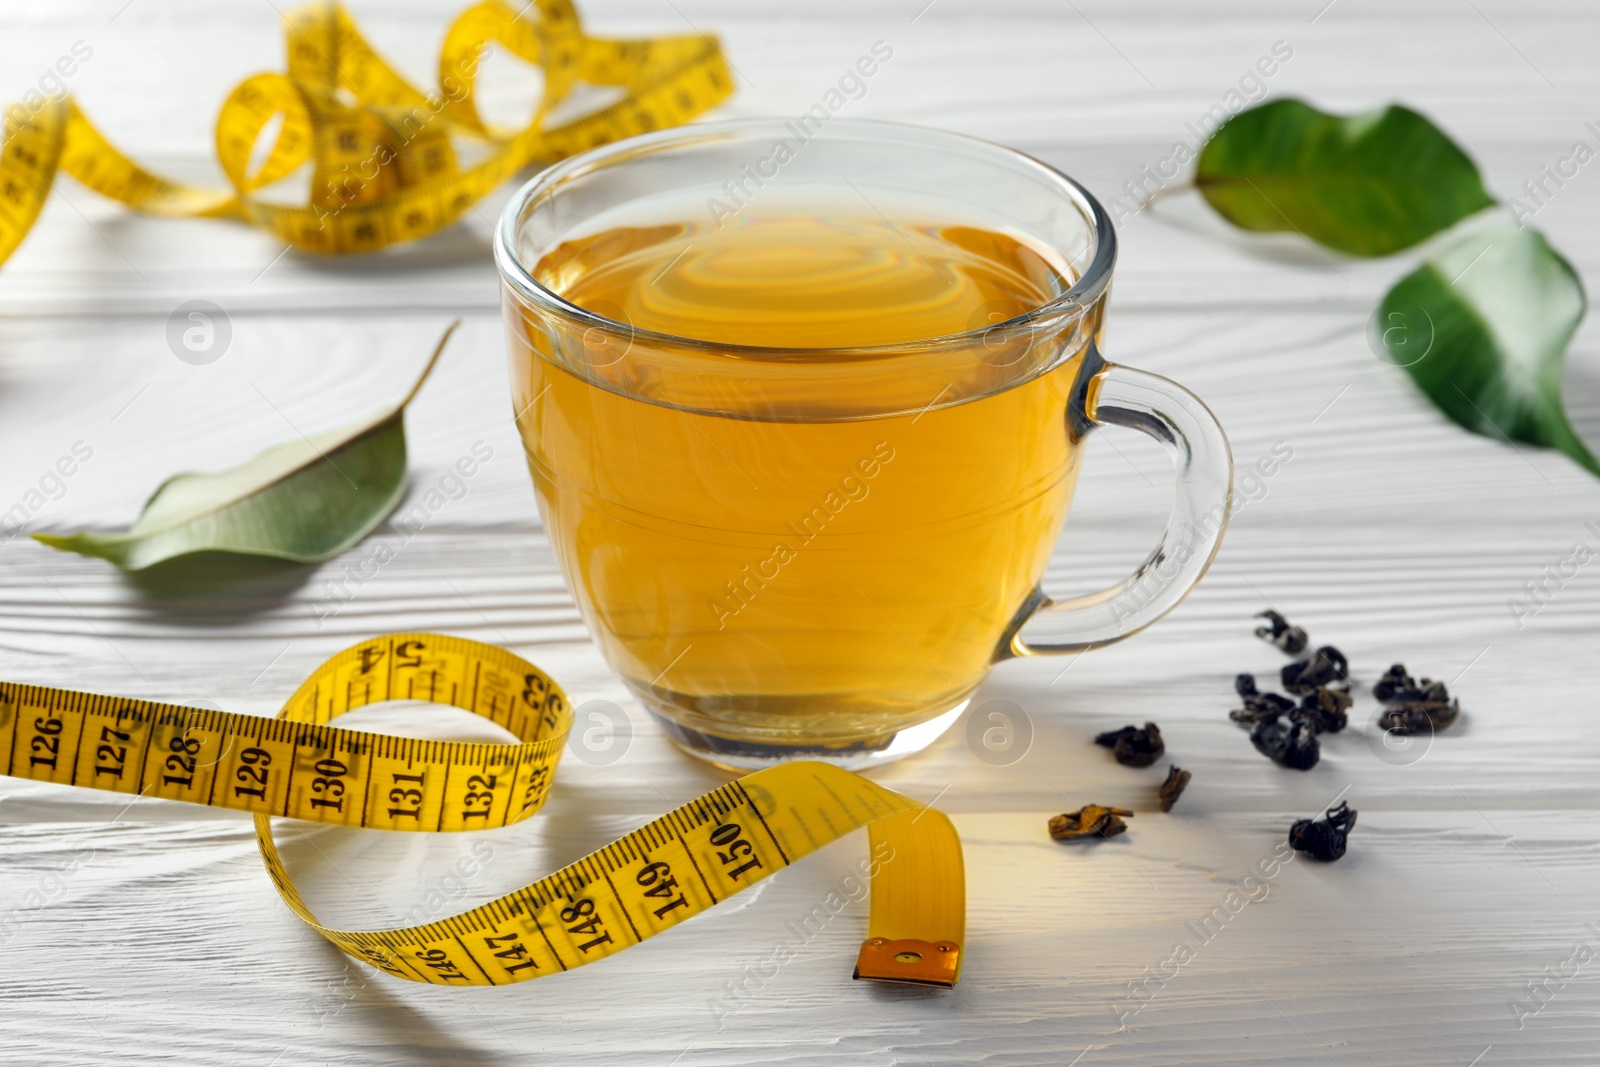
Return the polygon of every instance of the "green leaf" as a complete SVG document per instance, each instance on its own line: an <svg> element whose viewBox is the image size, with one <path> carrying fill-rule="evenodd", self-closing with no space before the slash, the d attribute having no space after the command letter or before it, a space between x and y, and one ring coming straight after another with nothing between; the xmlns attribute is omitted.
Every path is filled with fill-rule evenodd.
<svg viewBox="0 0 1600 1067"><path fill-rule="evenodd" d="M1228 120L1203 147L1196 164L1195 185L1210 205L1231 223L1250 231L1295 231L1330 248L1355 256L1380 256L1407 248L1492 204L1473 161L1423 115L1397 104L1352 118L1326 114L1297 99L1280 99L1242 112Z"/></svg>
<svg viewBox="0 0 1600 1067"><path fill-rule="evenodd" d="M33 534L36 539L55 548L103 558L131 572L196 552L222 552L313 562L329 559L359 542L393 510L405 491L407 453L403 422L405 410L435 366L459 320L446 331L411 391L398 405L360 423L281 444L232 469L213 473L183 473L170 478L157 489L132 527L118 534L83 531L69 535Z"/></svg>
<svg viewBox="0 0 1600 1067"><path fill-rule="evenodd" d="M1600 465L1569 424L1561 404L1561 375L1566 348L1586 309L1585 295L1575 271L1539 232L1504 218L1452 240L1391 289L1380 306L1375 326L1382 331L1378 342L1396 364L1403 366L1432 401L1453 420L1478 434L1562 450L1592 473L1600 474Z"/></svg>

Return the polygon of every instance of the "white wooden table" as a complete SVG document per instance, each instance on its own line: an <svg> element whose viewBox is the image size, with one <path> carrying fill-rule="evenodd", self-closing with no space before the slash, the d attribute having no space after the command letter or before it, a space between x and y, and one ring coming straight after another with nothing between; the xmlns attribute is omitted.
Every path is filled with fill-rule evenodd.
<svg viewBox="0 0 1600 1067"><path fill-rule="evenodd" d="M1207 581L1167 620L1135 641L1076 660L1003 664L974 703L1006 698L1027 712L1035 738L1025 757L1003 769L977 759L962 727L877 779L953 813L967 849L970 915L965 979L955 992L904 991L848 981L866 910L853 904L771 978L744 978L865 853L855 838L621 958L529 986L451 991L365 977L288 913L263 875L246 818L11 781L0 782L0 1053L4 1063L479 1064L1566 1064L1600 1061L1600 719L1593 692L1600 563L1579 571L1519 628L1505 605L1600 521L1600 485L1563 457L1468 435L1447 424L1363 339L1367 314L1414 257L1373 264L1331 260L1296 241L1243 240L1183 195L1126 222L1107 354L1176 377L1207 398L1229 430L1241 469L1285 442L1294 458L1250 494ZM397 396L443 324L461 314L467 326L409 418L414 488L428 487L479 438L494 446L493 461L351 601L319 626L316 607L342 568L223 567L204 588L129 577L19 537L0 545L0 677L270 712L322 657L374 631L427 628L507 643L553 672L577 699L611 698L629 710L632 742L610 766L569 757L546 815L515 829L457 838L323 832L288 850L308 896L330 919L368 926L457 910L544 873L722 780L669 748L596 655L544 541L510 421L489 225L509 189L447 234L373 258L332 262L281 252L269 236L226 223L141 220L64 180L27 243L0 273L0 511L18 501L78 441L94 454L30 519L30 530L125 523L167 473L232 464L302 428L332 426ZM850 113L952 127L1023 147L1110 195L1156 161L1280 39L1294 52L1265 86L1347 111L1399 98L1428 112L1471 149L1498 193L1511 195L1600 120L1594 7L1575 3L1164 2L589 0L582 12L597 33L720 32L740 76L726 115L798 114L879 38L895 52ZM266 0L59 0L0 13L0 97L15 100L78 39L94 49L69 86L110 136L147 163L195 178L214 174L210 129L219 100L244 73L281 67L277 11ZM1236 670L1274 671L1282 657L1250 635L1250 615L1270 603L1349 654L1363 691L1391 660L1454 682L1464 719L1425 748L1382 758L1368 697L1308 774L1271 766L1226 717ZM1169 478L1153 445L1097 436L1050 582L1064 591L1093 589L1128 570L1155 540ZM1348 857L1334 865L1291 861L1245 904L1229 894L1283 841L1288 824L1342 796L1361 812ZM453 0L354 1L357 20L401 67L426 84ZM1089 742L1096 731L1155 718L1194 784L1171 816L1153 807L1159 769L1129 771ZM1535 219L1587 279L1600 278L1600 165L1588 166ZM202 368L175 360L163 338L169 312L197 297L224 307L234 334L225 358ZM1046 816L1091 800L1139 810L1126 836L1086 848L1050 842ZM1600 330L1591 319L1570 354L1568 399L1579 430L1600 444ZM496 96L510 115L529 90L508 74Z"/></svg>

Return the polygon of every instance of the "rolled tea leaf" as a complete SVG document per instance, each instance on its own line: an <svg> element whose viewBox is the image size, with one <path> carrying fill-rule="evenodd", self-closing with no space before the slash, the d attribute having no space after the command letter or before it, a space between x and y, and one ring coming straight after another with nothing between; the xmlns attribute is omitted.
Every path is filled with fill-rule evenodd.
<svg viewBox="0 0 1600 1067"><path fill-rule="evenodd" d="M1525 443L1562 450L1591 473L1600 474L1600 464L1568 423L1561 400L1562 367L1567 346L1586 310L1585 294L1573 268L1535 229L1521 228L1508 218L1473 230L1448 243L1388 292L1378 312L1379 343L1446 415L1471 431L1501 440Z"/></svg>
<svg viewBox="0 0 1600 1067"><path fill-rule="evenodd" d="M1297 99L1279 99L1242 112L1229 119L1200 150L1193 182L1206 201L1232 224L1251 231L1293 231L1340 252L1365 257L1386 255L1413 245L1493 203L1472 160L1426 117L1399 104L1350 118L1324 113Z"/></svg>
<svg viewBox="0 0 1600 1067"><path fill-rule="evenodd" d="M405 410L432 370L459 321L449 326L413 388L399 404L355 425L281 443L237 467L216 473L181 473L164 482L149 499L137 521L127 531L108 533L85 531L67 535L35 533L34 538L55 548L105 559L128 571L140 570L160 562L202 551L273 557L300 562L315 562L331 558L359 542L395 508L405 490L407 453L403 421Z"/></svg>

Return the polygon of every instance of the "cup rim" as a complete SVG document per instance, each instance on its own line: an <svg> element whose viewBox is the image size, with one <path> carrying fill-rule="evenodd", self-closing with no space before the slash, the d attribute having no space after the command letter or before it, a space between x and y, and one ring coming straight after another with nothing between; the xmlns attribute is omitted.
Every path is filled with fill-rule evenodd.
<svg viewBox="0 0 1600 1067"><path fill-rule="evenodd" d="M495 232L493 251L502 281L535 306L589 327L622 332L647 343L742 359L785 362L886 357L983 342L1037 328L1043 322L1081 314L1107 289L1116 258L1117 240L1111 218L1091 192L1064 172L1026 153L997 142L939 128L875 119L833 118L820 136L846 129L872 134L930 136L977 146L1020 163L1059 187L1092 224L1095 245L1093 255L1077 281L1064 293L1009 320L957 333L884 344L805 349L792 347L734 344L661 332L618 321L583 308L536 280L515 249L525 212L535 200L566 179L618 157L633 155L677 141L689 142L721 134L746 134L765 127L780 128L780 118L744 118L695 123L641 134L584 151L547 167L520 187L504 208Z"/></svg>

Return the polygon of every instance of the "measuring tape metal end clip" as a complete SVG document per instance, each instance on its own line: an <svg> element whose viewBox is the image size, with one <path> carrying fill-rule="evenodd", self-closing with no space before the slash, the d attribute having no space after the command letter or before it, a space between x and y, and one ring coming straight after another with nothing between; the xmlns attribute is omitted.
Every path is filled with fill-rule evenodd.
<svg viewBox="0 0 1600 1067"><path fill-rule="evenodd" d="M365 641L331 657L298 688L275 719L33 685L0 683L0 751L7 776L252 812L267 871L290 909L340 950L395 977L439 985L503 985L565 971L612 955L701 913L856 829L867 828L871 857L860 866L870 883L870 921L854 977L948 987L959 977L965 917L964 871L960 840L946 815L843 769L815 761L783 764L732 780L544 878L459 915L409 928L348 932L323 925L298 893L272 839L272 816L372 829L439 832L494 829L524 820L547 798L573 717L566 696L545 672L506 649L452 636L402 632ZM494 722L518 739L509 745L432 741L342 729L329 722L346 711L394 700L417 700L464 709ZM830 892L815 912L830 917L847 905L844 895Z"/></svg>
<svg viewBox="0 0 1600 1067"><path fill-rule="evenodd" d="M872 936L863 943L853 975L853 979L867 979L950 988L957 983L960 967L960 946L950 941L930 942L913 938L891 940Z"/></svg>

